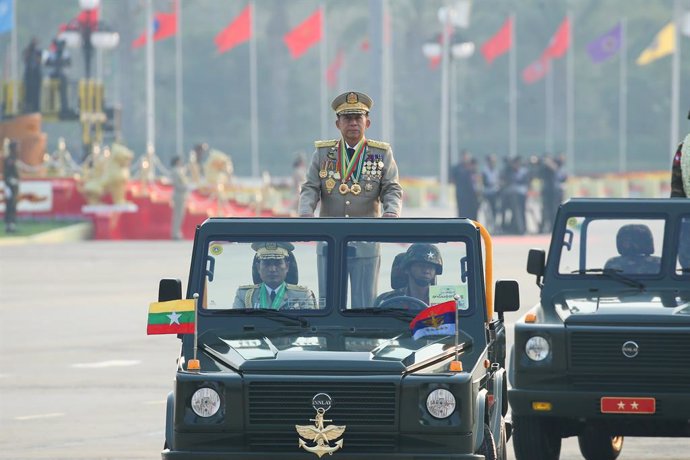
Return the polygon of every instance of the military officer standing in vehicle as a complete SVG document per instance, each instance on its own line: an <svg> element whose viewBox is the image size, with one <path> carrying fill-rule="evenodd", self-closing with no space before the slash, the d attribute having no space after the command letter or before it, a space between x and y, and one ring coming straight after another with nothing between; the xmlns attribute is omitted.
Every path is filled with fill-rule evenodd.
<svg viewBox="0 0 690 460"><path fill-rule="evenodd" d="M258 242L251 245L252 249L256 251L253 268L257 272L261 282L256 284L240 286L237 291L232 308L239 308L292 309L312 309L317 307L313 292L307 287L287 283L286 279L291 268L291 254L294 249L294 245L287 242Z"/></svg>
<svg viewBox="0 0 690 460"><path fill-rule="evenodd" d="M298 210L300 217L313 217L317 206L320 205L319 217L400 217L402 205L402 188L399 183L398 171L391 147L388 143L366 139L365 132L370 126L369 112L373 105L372 99L364 93L351 91L337 96L330 105L336 114L335 124L341 134L340 139L315 141L316 149L307 172L306 180L301 189ZM380 264L379 247L375 244L359 243L354 245L352 257L348 261L351 284L351 306L371 306L376 294L376 283ZM325 260L321 253L318 258L320 282L320 292L324 292Z"/></svg>
<svg viewBox="0 0 690 460"><path fill-rule="evenodd" d="M671 197L690 197L690 134L688 134L678 147L678 148L673 160L671 184ZM688 119L690 119L690 111L688 114Z"/></svg>

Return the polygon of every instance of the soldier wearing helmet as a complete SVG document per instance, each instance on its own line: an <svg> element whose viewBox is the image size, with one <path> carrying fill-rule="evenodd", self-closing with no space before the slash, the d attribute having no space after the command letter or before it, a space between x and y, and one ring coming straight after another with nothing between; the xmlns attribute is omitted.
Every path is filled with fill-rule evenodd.
<svg viewBox="0 0 690 460"><path fill-rule="evenodd" d="M406 296L415 297L429 305L429 286L436 283L436 276L442 274L443 270L443 262L441 254L439 250L435 245L426 243L415 243L408 248L402 260L401 268L406 281L404 286L382 294L375 300L375 305L379 305L384 301L393 297Z"/></svg>

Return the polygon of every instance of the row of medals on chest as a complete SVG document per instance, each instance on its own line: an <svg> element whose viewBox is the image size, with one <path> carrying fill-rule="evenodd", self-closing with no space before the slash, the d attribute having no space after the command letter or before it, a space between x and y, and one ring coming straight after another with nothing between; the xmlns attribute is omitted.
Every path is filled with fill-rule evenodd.
<svg viewBox="0 0 690 460"><path fill-rule="evenodd" d="M382 160L376 158L373 160L366 160L363 165L362 169L362 173L366 181L364 187L365 191L372 191L374 186L371 182L371 178L381 178L384 164ZM326 165L330 163L327 159L319 173L320 179L326 179L325 184L328 193L330 194L335 186L337 180L341 180L342 177L340 172L336 170L328 169ZM350 187L346 182L342 182L338 189L339 193L343 195L351 192L355 195L359 195L363 189L357 181ZM355 181L354 176L352 181Z"/></svg>

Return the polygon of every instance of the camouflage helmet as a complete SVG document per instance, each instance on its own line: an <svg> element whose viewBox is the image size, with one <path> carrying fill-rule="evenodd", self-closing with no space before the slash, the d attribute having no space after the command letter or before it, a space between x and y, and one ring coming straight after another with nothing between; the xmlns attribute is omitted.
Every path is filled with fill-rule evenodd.
<svg viewBox="0 0 690 460"><path fill-rule="evenodd" d="M442 274L443 268L443 262L441 254L439 250L435 245L426 243L414 243L407 249L405 257L404 266L406 268L413 262L424 262L433 264L436 268L437 275Z"/></svg>

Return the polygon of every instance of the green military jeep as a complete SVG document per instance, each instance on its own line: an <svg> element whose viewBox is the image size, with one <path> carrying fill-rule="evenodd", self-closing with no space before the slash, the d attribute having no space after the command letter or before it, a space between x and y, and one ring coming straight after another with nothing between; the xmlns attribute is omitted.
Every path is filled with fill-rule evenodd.
<svg viewBox="0 0 690 460"><path fill-rule="evenodd" d="M503 312L517 310L520 301L516 281L498 281L493 292L490 267L482 264L491 258L490 236L477 224L465 219L260 219L211 218L196 231L185 299L197 297L196 334L183 334L173 390L168 397L163 459L222 459L265 458L306 459L330 455L344 459L506 459L505 444L510 428L503 419L507 409ZM182 299L180 280L163 279L159 287L159 303ZM171 312L171 322L183 317Z"/></svg>
<svg viewBox="0 0 690 460"><path fill-rule="evenodd" d="M531 249L526 270L537 277L542 300L516 323L514 346L511 357L509 397L514 427L513 444L517 460L554 460L559 458L562 437L577 436L581 452L587 460L615 459L622 450L624 436L673 437L690 437L690 200L681 199L608 199L604 200L576 199L561 205L554 228L547 262L543 250Z"/></svg>

